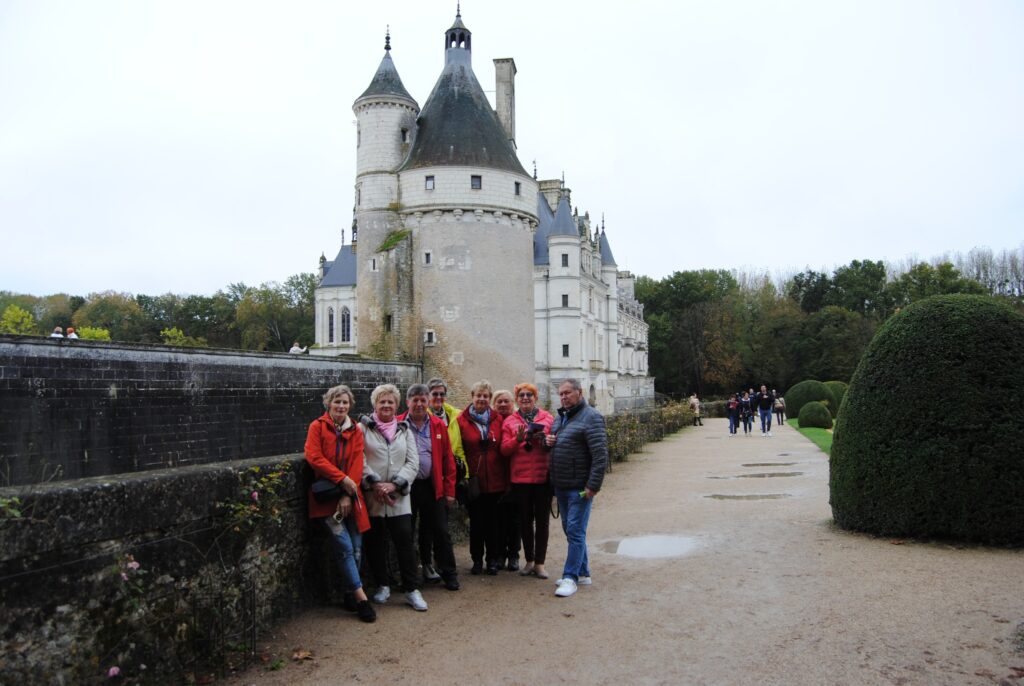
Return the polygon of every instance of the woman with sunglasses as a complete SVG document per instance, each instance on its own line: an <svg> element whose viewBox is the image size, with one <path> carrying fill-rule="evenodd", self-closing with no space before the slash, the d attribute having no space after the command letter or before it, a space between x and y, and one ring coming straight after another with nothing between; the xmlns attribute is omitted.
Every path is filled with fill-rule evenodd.
<svg viewBox="0 0 1024 686"><path fill-rule="evenodd" d="M548 472L548 455L544 445L544 435L550 431L554 416L536 406L538 391L536 386L530 383L523 383L516 386L514 391L518 410L507 417L503 423L501 452L510 459L510 478L512 485L513 496L518 503L524 556L526 563L520 572L521 576L532 575L542 579L549 578L544 566L548 540L550 512L552 494Z"/></svg>

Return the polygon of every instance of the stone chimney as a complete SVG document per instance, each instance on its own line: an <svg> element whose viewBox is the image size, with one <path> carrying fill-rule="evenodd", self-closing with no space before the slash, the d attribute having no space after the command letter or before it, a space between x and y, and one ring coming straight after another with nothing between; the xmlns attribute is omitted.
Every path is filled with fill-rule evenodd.
<svg viewBox="0 0 1024 686"><path fill-rule="evenodd" d="M513 58L493 59L496 72L496 113L514 150L516 149L515 138L515 99L514 82L517 71Z"/></svg>

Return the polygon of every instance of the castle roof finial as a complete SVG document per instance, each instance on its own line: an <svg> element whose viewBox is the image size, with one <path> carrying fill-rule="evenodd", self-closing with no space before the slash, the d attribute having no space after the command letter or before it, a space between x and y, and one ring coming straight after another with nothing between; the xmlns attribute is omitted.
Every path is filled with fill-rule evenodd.
<svg viewBox="0 0 1024 686"><path fill-rule="evenodd" d="M601 229L603 234L605 230L605 216L603 211L602 213L601 224Z"/></svg>
<svg viewBox="0 0 1024 686"><path fill-rule="evenodd" d="M391 50L390 37L390 27L388 23L386 34L385 48L386 52Z"/></svg>
<svg viewBox="0 0 1024 686"><path fill-rule="evenodd" d="M537 166L536 160L534 158L533 163L533 177L536 181L538 179Z"/></svg>
<svg viewBox="0 0 1024 686"><path fill-rule="evenodd" d="M457 18L461 18L460 0L457 0L457 12L456 16Z"/></svg>

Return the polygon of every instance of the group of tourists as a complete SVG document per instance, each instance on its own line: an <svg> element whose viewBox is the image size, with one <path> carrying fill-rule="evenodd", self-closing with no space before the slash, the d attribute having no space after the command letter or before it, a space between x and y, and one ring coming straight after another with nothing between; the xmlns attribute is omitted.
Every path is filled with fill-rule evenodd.
<svg viewBox="0 0 1024 686"><path fill-rule="evenodd" d="M754 424L755 418L760 419L761 435L765 437L771 437L772 419L774 413L780 425L785 419L785 400L775 389L769 391L766 385L762 384L759 391L755 393L753 388L732 394L726 402L726 413L729 420L729 428L730 436L738 435L739 426L742 426L744 435L751 435L754 431Z"/></svg>
<svg viewBox="0 0 1024 686"><path fill-rule="evenodd" d="M79 337L73 327L68 327L66 336L62 327L56 326L49 336L51 338L57 338L78 339Z"/></svg>
<svg viewBox="0 0 1024 686"><path fill-rule="evenodd" d="M377 615L361 582L360 565L363 548L376 586L373 603L386 604L392 594L388 568L388 540L394 545L405 602L418 612L429 609L421 591L424 583L439 583L452 592L461 589L448 524L449 511L459 501L467 508L470 526L471 575L497 575L501 569L540 579L550 578L545 565L553 497L557 503L569 550L554 595L566 598L591 581L585 534L593 499L601 487L608 456L604 418L584 400L580 382L566 379L558 388L560 402L557 417L538 406L538 387L522 382L511 391L494 389L486 380L472 385L470 405L460 410L447 402L448 384L438 378L407 388L404 413L398 413L403 399L394 384L377 385L370 396L373 412L356 420L349 416L355 398L347 385L334 386L323 395L325 413L310 424L304 454L316 477L309 491L309 520L328 531L332 554L345 584L345 606L365 622L374 622Z"/></svg>

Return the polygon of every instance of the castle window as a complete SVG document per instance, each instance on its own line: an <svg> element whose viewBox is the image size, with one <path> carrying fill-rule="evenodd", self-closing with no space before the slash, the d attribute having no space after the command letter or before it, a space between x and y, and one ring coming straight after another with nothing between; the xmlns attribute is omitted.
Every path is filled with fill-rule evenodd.
<svg viewBox="0 0 1024 686"><path fill-rule="evenodd" d="M568 267L569 265L569 255L566 253L562 253L561 256L561 266L564 267Z"/></svg>
<svg viewBox="0 0 1024 686"><path fill-rule="evenodd" d="M426 265L430 265L432 262L432 253L429 251L425 251L423 254L423 263Z"/></svg>
<svg viewBox="0 0 1024 686"><path fill-rule="evenodd" d="M563 344L562 347L562 357L564 358L568 358L569 356L569 345L567 344Z"/></svg>
<svg viewBox="0 0 1024 686"><path fill-rule="evenodd" d="M565 308L569 307L569 295L567 294L562 294L561 299L562 307Z"/></svg>
<svg viewBox="0 0 1024 686"><path fill-rule="evenodd" d="M328 308L328 343L334 343L335 339L335 313L333 308Z"/></svg>
<svg viewBox="0 0 1024 686"><path fill-rule="evenodd" d="M361 128L357 126L357 148L360 147L361 143Z"/></svg>
<svg viewBox="0 0 1024 686"><path fill-rule="evenodd" d="M361 205L361 185L357 185L356 188L356 205L359 206Z"/></svg>
<svg viewBox="0 0 1024 686"><path fill-rule="evenodd" d="M402 143L410 143L410 136L408 128L401 128L401 139Z"/></svg>
<svg viewBox="0 0 1024 686"><path fill-rule="evenodd" d="M393 328L393 315L387 314L384 320L384 331L389 334Z"/></svg>
<svg viewBox="0 0 1024 686"><path fill-rule="evenodd" d="M521 183L519 182L515 182L514 185L514 193L517 197L521 195Z"/></svg>
<svg viewBox="0 0 1024 686"><path fill-rule="evenodd" d="M371 258L370 265L370 271L375 272L379 271L377 258Z"/></svg>
<svg viewBox="0 0 1024 686"><path fill-rule="evenodd" d="M341 342L347 343L351 341L351 315L350 311L347 307L343 307L341 311Z"/></svg>
<svg viewBox="0 0 1024 686"><path fill-rule="evenodd" d="M429 329L424 332L424 343L431 346L436 345L436 334L434 330Z"/></svg>
<svg viewBox="0 0 1024 686"><path fill-rule="evenodd" d="M435 186L435 178L432 174L425 177L425 190L434 190Z"/></svg>
<svg viewBox="0 0 1024 686"><path fill-rule="evenodd" d="M482 177L479 175L471 175L471 189L477 190L482 189Z"/></svg>

